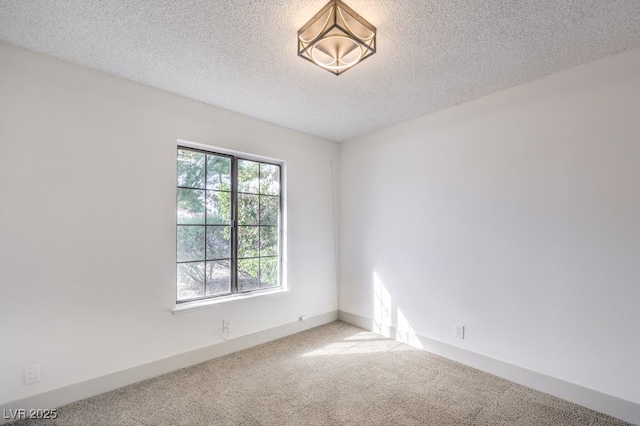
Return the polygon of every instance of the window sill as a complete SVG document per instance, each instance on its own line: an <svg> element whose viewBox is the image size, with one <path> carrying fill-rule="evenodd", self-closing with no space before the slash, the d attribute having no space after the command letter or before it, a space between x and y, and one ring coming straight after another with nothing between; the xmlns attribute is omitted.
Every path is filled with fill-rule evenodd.
<svg viewBox="0 0 640 426"><path fill-rule="evenodd" d="M172 312L174 315L181 314L198 310L205 309L219 305L259 297L277 294L288 293L289 289L278 288L276 289L268 290L237 295L227 296L212 299L181 303L176 305Z"/></svg>

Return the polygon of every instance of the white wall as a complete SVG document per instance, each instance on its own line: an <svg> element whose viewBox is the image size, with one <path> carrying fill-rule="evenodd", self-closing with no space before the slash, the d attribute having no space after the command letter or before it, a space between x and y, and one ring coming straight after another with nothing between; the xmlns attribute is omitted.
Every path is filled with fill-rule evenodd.
<svg viewBox="0 0 640 426"><path fill-rule="evenodd" d="M337 298L332 198L331 161L337 161L338 149L336 144L215 108L51 58L0 44L0 384L0 404L223 341L220 322L224 318L232 320L231 338L293 322L303 313L310 317L337 309ZM175 304L175 179L177 138L286 160L288 179L289 292L275 296L255 298L179 315L171 314ZM23 366L41 363L42 382L27 386L23 385Z"/></svg>
<svg viewBox="0 0 640 426"><path fill-rule="evenodd" d="M640 404L640 307L640 49L597 61L372 134L343 144L340 155L340 310L365 317L380 325L388 325ZM466 339L453 339L454 323L466 325Z"/></svg>

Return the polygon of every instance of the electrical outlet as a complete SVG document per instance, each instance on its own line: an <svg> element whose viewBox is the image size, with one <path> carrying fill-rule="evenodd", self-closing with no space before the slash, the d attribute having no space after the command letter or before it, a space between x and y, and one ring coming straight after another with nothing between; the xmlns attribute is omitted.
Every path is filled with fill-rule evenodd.
<svg viewBox="0 0 640 426"><path fill-rule="evenodd" d="M464 332L465 326L456 324L455 326L454 324L454 337L460 339L464 339Z"/></svg>
<svg viewBox="0 0 640 426"><path fill-rule="evenodd" d="M226 333L227 333L230 331L231 325L231 321L229 320L223 320L222 327L222 331Z"/></svg>
<svg viewBox="0 0 640 426"><path fill-rule="evenodd" d="M40 364L36 364L34 365L28 366L24 368L24 381L25 385L27 385L41 381L40 380Z"/></svg>

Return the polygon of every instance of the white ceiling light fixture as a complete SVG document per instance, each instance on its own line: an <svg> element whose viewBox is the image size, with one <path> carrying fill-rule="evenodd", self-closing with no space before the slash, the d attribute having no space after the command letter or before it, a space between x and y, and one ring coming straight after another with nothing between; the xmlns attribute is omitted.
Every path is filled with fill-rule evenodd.
<svg viewBox="0 0 640 426"><path fill-rule="evenodd" d="M336 75L340 75L376 52L376 28L339 0L332 0L306 24L298 32L298 55L307 60Z"/></svg>

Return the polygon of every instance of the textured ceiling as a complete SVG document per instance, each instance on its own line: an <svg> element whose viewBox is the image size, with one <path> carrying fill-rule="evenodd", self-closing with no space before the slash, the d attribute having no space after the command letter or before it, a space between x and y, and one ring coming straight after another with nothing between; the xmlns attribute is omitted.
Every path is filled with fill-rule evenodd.
<svg viewBox="0 0 640 426"><path fill-rule="evenodd" d="M331 140L342 141L445 108L611 54L640 46L640 0L345 0L348 5L378 28L378 53L339 77L331 74L296 56L296 31L329 0L193 0L187 1L135 0L0 0L0 39L9 43L64 59L200 101Z"/></svg>

